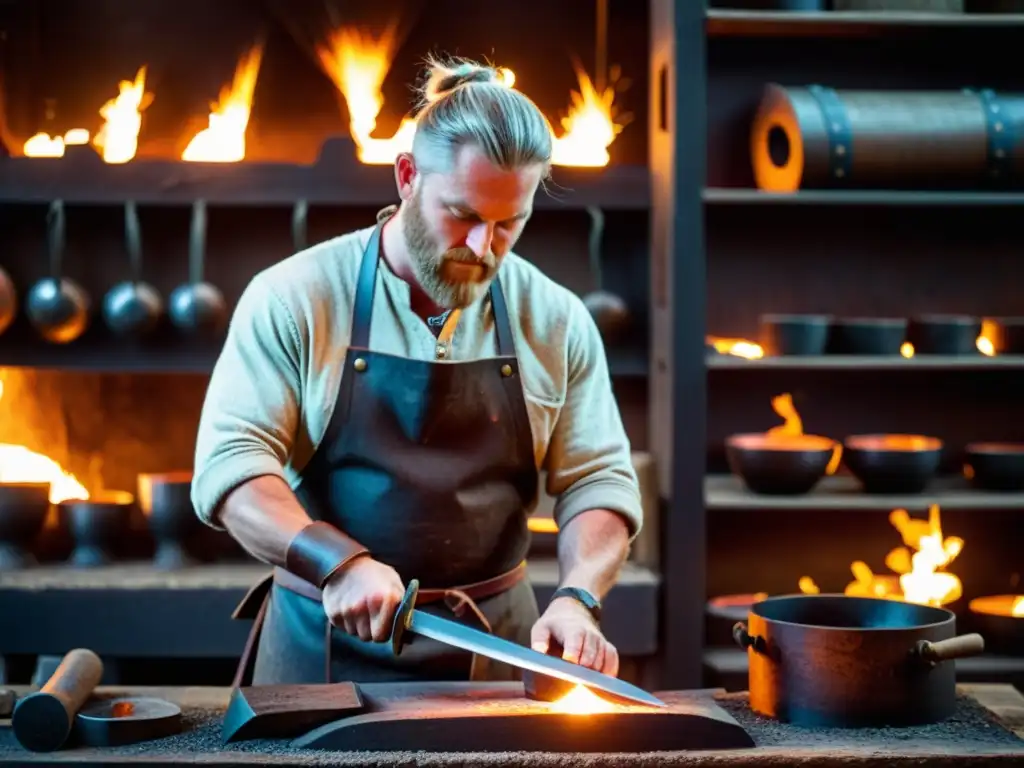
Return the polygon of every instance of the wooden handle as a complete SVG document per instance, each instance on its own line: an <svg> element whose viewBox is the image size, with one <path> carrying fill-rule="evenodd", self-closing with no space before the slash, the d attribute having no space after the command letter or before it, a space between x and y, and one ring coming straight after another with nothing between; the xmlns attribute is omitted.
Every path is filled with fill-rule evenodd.
<svg viewBox="0 0 1024 768"><path fill-rule="evenodd" d="M12 715L12 728L17 739L22 746L34 752L49 752L59 749L67 739L71 731L75 716L101 679L103 671L102 661L93 651L86 649L76 649L67 653L53 674L40 690L19 700Z"/></svg>
<svg viewBox="0 0 1024 768"><path fill-rule="evenodd" d="M972 633L937 642L921 641L918 646L919 653L926 661L939 662L981 655L984 651L984 639L980 634Z"/></svg>

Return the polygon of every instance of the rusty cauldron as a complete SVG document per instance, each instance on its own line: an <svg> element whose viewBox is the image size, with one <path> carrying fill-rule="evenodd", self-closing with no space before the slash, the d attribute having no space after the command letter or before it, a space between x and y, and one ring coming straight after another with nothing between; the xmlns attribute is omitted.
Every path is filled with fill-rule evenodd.
<svg viewBox="0 0 1024 768"><path fill-rule="evenodd" d="M923 725L941 721L953 715L957 701L954 659L978 655L984 651L984 639L975 633L956 637L955 614L945 609L893 600L824 594L772 597L751 605L747 623L734 624L733 635L737 643L748 650L749 664L748 681L750 706L755 712L782 721L809 727L873 727Z"/></svg>

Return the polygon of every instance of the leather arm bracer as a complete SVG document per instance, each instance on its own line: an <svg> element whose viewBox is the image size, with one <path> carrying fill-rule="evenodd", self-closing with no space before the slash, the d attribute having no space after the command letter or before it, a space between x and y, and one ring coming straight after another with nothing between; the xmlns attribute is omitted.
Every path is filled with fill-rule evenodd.
<svg viewBox="0 0 1024 768"><path fill-rule="evenodd" d="M301 530L290 542L287 549L285 567L289 572L322 589L329 578L358 557L370 554L368 549L330 524L320 521L311 523Z"/></svg>

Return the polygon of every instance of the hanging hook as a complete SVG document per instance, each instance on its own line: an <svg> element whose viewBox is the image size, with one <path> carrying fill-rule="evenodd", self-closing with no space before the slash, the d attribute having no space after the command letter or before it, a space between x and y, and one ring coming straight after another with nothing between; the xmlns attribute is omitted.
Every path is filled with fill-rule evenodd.
<svg viewBox="0 0 1024 768"><path fill-rule="evenodd" d="M64 204L62 200L53 200L50 205L46 220L50 275L54 279L61 279L62 261L65 246L65 215Z"/></svg>
<svg viewBox="0 0 1024 768"><path fill-rule="evenodd" d="M602 255L601 250L605 223L605 219L602 209L594 206L588 206L586 210L590 218L591 223L588 240L588 251L589 265L595 292L603 289Z"/></svg>

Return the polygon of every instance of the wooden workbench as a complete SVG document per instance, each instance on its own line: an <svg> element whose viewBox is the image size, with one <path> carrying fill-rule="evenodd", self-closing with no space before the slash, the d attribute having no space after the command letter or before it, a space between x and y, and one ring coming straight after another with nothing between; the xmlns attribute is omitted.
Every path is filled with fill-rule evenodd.
<svg viewBox="0 0 1024 768"><path fill-rule="evenodd" d="M925 768L991 765L1024 765L1024 696L1011 686L980 684L960 687L961 699L956 716L946 723L919 728L838 731L801 729L756 717L746 707L745 694L719 694L719 702L740 722L757 744L757 748L727 752L670 752L645 754L575 754L511 753L477 754L397 752L321 752L292 750L285 741L247 741L224 748L220 743L220 721L231 692L225 688L99 689L103 692L159 696L179 702L185 714L186 731L178 736L130 747L99 749L71 749L49 754L33 754L20 749L6 721L0 721L0 763L38 766L49 765L120 766L129 763L150 766L212 765L221 768L228 766L478 766L526 768L596 768L600 766L718 766L724 768L776 766L826 767L910 765Z"/></svg>

